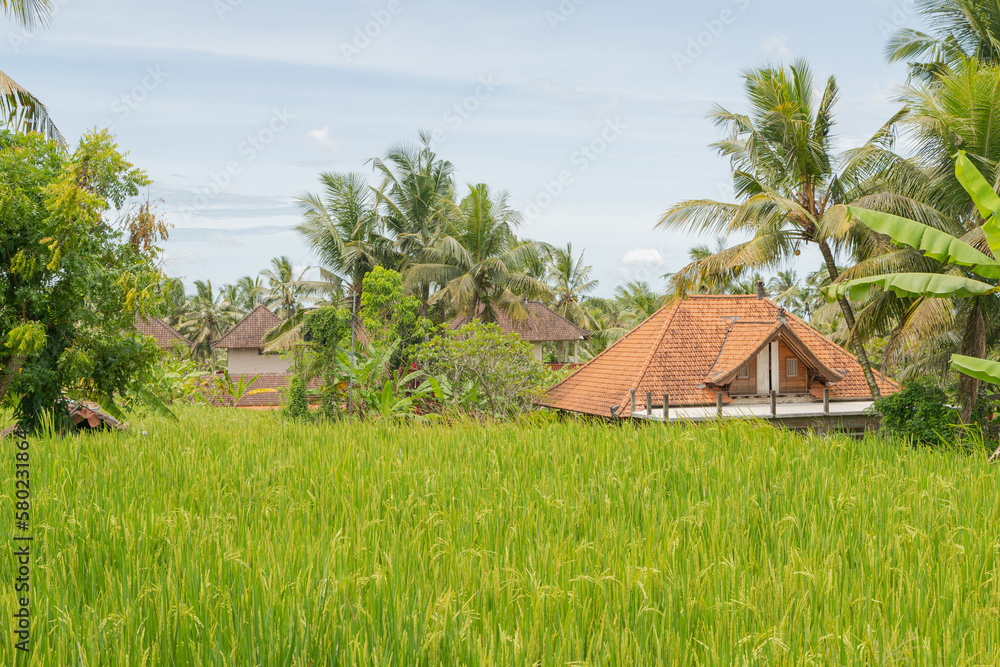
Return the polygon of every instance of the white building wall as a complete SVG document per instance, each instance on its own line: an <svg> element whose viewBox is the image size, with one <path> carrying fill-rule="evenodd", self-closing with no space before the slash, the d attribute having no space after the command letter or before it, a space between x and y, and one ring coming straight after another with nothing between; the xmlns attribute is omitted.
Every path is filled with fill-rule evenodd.
<svg viewBox="0 0 1000 667"><path fill-rule="evenodd" d="M228 350L228 369L230 376L238 377L242 374L252 375L264 373L289 373L291 359L283 359L277 354L259 354L258 349L245 349L235 348Z"/></svg>

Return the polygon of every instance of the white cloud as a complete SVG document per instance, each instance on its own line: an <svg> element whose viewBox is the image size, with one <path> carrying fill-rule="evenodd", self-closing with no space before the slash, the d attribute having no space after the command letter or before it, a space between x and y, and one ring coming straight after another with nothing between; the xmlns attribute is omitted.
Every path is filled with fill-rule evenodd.
<svg viewBox="0 0 1000 667"><path fill-rule="evenodd" d="M779 59L783 60L791 58L793 54L788 47L790 36L782 32L777 32L764 39L761 44L761 48L764 53L770 55L774 55Z"/></svg>
<svg viewBox="0 0 1000 667"><path fill-rule="evenodd" d="M656 249L649 249L637 248L628 251L621 260L622 264L635 267L656 268L661 267L665 264L660 252Z"/></svg>
<svg viewBox="0 0 1000 667"><path fill-rule="evenodd" d="M307 131L307 137L317 144L333 152L339 152L339 144L335 139L331 138L329 128L327 125L319 129L315 129Z"/></svg>

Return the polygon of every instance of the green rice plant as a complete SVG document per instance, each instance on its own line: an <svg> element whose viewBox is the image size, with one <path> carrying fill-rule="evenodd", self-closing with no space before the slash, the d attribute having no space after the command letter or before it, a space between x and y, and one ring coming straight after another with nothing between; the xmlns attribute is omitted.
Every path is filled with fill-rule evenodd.
<svg viewBox="0 0 1000 667"><path fill-rule="evenodd" d="M132 665L234 666L379 665L1000 665L1000 513L997 471L983 456L926 448L871 436L863 440L795 435L760 424L714 423L701 426L613 426L539 418L517 424L432 426L388 421L306 424L267 414L194 407L179 410L180 425L154 416L127 432L65 438L45 436L32 441L33 651L30 658L14 654L9 632L15 607L13 559L0 557L0 664L117 666ZM0 455L0 516L13 517L13 449L5 444Z"/></svg>

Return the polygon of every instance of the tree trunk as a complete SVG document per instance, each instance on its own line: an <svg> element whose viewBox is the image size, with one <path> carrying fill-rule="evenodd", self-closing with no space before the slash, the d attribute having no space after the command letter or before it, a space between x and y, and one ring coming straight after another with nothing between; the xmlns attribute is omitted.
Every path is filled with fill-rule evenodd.
<svg viewBox="0 0 1000 667"><path fill-rule="evenodd" d="M986 353L986 343L985 322L978 298L973 300L972 308L967 320L960 350L961 355L979 358L984 358ZM960 416L962 424L969 424L978 398L978 393L981 381L963 374L959 374L958 389L958 394L961 407Z"/></svg>
<svg viewBox="0 0 1000 667"><path fill-rule="evenodd" d="M852 335L852 346L864 373L872 397L876 400L881 399L881 394L860 336L856 329L856 322L852 308L847 298L843 297L838 300L845 318L848 328ZM820 248L832 282L839 278L839 272L835 263L832 251L826 241L817 242Z"/></svg>

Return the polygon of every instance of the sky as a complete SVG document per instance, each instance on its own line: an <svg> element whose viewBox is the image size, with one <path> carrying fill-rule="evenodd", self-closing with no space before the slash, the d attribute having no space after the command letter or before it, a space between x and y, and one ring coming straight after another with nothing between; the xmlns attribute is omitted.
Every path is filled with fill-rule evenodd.
<svg viewBox="0 0 1000 667"><path fill-rule="evenodd" d="M741 70L802 57L810 62L819 88L834 74L841 88L836 130L841 148L859 145L897 110L896 94L907 73L902 65L887 65L883 53L886 37L898 27L920 27L911 0L845 0L836 4L806 0L710 0L694 3L617 0L508 0L503 3L449 0L287 0L282 3L246 0L55 0L56 12L49 28L30 32L8 21L0 26L2 70L41 99L71 145L95 126L113 130L123 151L155 181L149 193L173 228L164 248L164 271L185 280L209 279L217 286L261 271L275 255L288 255L299 268L318 263L293 230L299 219L294 197L316 188L321 171L356 171L377 182L369 161L399 143L416 143L421 129L431 132L437 154L455 164L460 196L475 182L510 191L511 203L526 216L519 235L584 252L605 297L625 280L645 280L660 288L663 274L685 266L690 246L715 240L654 229L665 208L687 199L732 197L729 165L708 146L721 136L706 115L716 103L736 112L743 110ZM805 252L792 268L803 274L818 268L818 254Z"/></svg>

